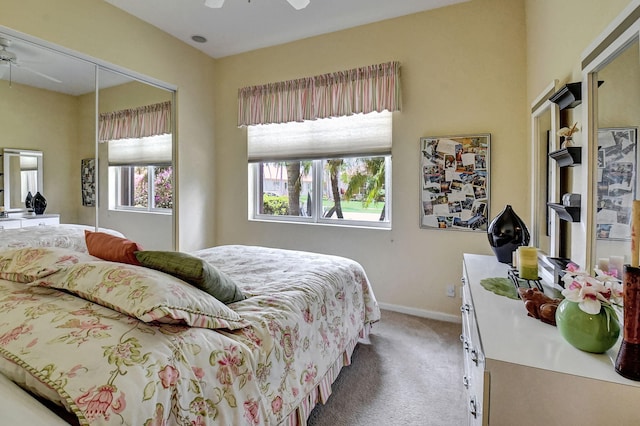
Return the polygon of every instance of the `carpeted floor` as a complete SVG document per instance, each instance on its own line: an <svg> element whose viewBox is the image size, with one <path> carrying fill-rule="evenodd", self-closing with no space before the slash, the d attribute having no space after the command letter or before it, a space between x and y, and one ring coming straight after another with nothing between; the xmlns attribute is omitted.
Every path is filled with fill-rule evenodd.
<svg viewBox="0 0 640 426"><path fill-rule="evenodd" d="M390 426L431 425L435 426L462 425L466 423L466 405L464 401L462 348L460 342L461 324L444 322L383 310L381 321L374 326L368 342L357 345L352 357L352 364L342 370L332 388L333 392L326 405L317 405L307 422L308 426L354 426L361 425Z"/></svg>

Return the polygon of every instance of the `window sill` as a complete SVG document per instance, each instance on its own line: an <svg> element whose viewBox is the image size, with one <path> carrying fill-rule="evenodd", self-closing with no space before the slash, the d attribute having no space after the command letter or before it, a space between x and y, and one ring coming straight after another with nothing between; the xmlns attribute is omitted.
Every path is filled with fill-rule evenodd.
<svg viewBox="0 0 640 426"><path fill-rule="evenodd" d="M122 213L146 214L163 215L169 216L172 215L172 210L163 211L159 210L145 210L130 208L132 209L122 208L109 208L108 210L109 212Z"/></svg>
<svg viewBox="0 0 640 426"><path fill-rule="evenodd" d="M380 224L376 223L374 224L363 222L350 221L340 222L331 222L325 221L313 222L306 220L296 220L295 218L277 219L261 217L247 219L251 222L256 222L280 224L302 225L345 228L374 230L389 231L392 229L391 224L386 222Z"/></svg>

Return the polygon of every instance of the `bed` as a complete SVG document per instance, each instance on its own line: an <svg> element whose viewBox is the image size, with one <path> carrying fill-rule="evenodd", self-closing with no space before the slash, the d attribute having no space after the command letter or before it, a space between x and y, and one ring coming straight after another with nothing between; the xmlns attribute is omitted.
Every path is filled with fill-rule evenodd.
<svg viewBox="0 0 640 426"><path fill-rule="evenodd" d="M0 230L0 250L10 248L37 247L60 247L67 248L82 252L87 252L87 248L85 242L85 230L94 231L96 227L76 224L61 224L57 225L49 225L10 229L4 229ZM121 233L112 229L100 228L99 231L122 237Z"/></svg>
<svg viewBox="0 0 640 426"><path fill-rule="evenodd" d="M215 247L189 253L235 283L246 299L224 304L171 274L147 267L110 262L66 248L29 248L0 251L0 372L26 390L71 412L79 424L167 425L171 424L262 425L304 425L315 404L326 401L340 369L347 364L358 340L367 336L371 325L380 319L380 311L365 272L357 262L342 257L262 247L231 245Z"/></svg>

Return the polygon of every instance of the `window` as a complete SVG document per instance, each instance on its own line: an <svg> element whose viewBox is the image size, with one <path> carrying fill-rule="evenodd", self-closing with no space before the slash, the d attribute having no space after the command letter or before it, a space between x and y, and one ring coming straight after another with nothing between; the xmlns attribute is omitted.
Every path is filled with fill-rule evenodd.
<svg viewBox="0 0 640 426"><path fill-rule="evenodd" d="M391 112L365 114L297 123L274 124L249 127L248 138L252 200L250 218L261 220L275 220L390 228L391 219L391 154Z"/></svg>
<svg viewBox="0 0 640 426"><path fill-rule="evenodd" d="M134 209L150 211L162 211L162 209L172 209L173 205L172 194L172 168L169 164L168 166L122 166L110 167L110 171L113 175L114 189L113 194L115 201L114 209Z"/></svg>
<svg viewBox="0 0 640 426"><path fill-rule="evenodd" d="M171 133L157 136L109 141L109 205L110 209L123 210L150 211L162 213L170 213L173 206L173 171L171 161Z"/></svg>

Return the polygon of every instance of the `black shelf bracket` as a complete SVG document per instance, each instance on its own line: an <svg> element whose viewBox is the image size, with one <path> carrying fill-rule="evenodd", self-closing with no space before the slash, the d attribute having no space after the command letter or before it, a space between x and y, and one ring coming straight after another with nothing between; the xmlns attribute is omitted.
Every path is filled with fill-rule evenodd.
<svg viewBox="0 0 640 426"><path fill-rule="evenodd" d="M581 164L581 159L582 147L568 147L555 151L551 152L547 155L556 161L560 167L571 167L578 164Z"/></svg>
<svg viewBox="0 0 640 426"><path fill-rule="evenodd" d="M576 206L566 206L562 204L552 203L547 203L547 205L557 212L560 219L570 222L580 222L580 207Z"/></svg>

